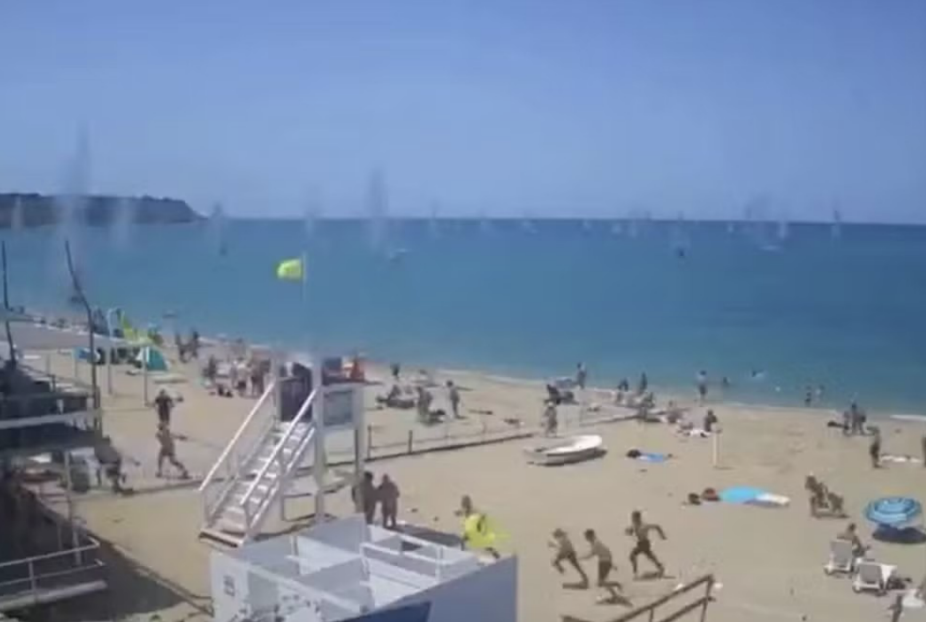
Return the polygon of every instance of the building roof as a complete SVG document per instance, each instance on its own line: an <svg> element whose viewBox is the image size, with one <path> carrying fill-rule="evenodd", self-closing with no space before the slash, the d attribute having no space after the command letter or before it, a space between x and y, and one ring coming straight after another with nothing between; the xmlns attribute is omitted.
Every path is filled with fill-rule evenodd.
<svg viewBox="0 0 926 622"><path fill-rule="evenodd" d="M42 351L87 348L89 336L87 332L73 328L60 329L45 325L25 322L11 321L10 325L13 339L14 346L21 352L30 351ZM128 344L125 340L108 337L101 335L95 335L95 347L104 349L124 347ZM8 346L5 339L0 339L0 356L8 357ZM0 336L2 336L2 329L0 329Z"/></svg>

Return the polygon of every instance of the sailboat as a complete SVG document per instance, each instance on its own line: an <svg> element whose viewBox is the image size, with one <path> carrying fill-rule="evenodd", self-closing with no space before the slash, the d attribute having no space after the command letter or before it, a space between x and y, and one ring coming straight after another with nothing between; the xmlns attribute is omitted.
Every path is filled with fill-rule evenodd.
<svg viewBox="0 0 926 622"><path fill-rule="evenodd" d="M838 209L834 209L832 218L832 222L830 230L830 234L832 239L837 240L841 238L842 232L842 219L840 211Z"/></svg>
<svg viewBox="0 0 926 622"><path fill-rule="evenodd" d="M213 207L208 223L209 231L212 242L219 256L226 256L228 252L228 247L225 238L225 217L224 210L221 203L216 203Z"/></svg>
<svg viewBox="0 0 926 622"><path fill-rule="evenodd" d="M440 228L438 216L439 214L439 206L435 204L431 206L431 211L428 223L429 236L433 239L440 237Z"/></svg>

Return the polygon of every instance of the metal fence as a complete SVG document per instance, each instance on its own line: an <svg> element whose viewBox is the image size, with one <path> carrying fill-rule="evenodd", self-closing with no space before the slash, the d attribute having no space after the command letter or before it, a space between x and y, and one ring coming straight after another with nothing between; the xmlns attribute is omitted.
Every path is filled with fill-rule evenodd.
<svg viewBox="0 0 926 622"><path fill-rule="evenodd" d="M714 576L709 574L690 582L655 600L609 621L610 622L673 622L682 618L690 613L700 614L698 618L700 622L706 622L709 604L713 600L711 593L714 583ZM675 601L683 598L695 589L704 587L704 594L681 606ZM562 622L588 622L579 618L567 615L562 617Z"/></svg>

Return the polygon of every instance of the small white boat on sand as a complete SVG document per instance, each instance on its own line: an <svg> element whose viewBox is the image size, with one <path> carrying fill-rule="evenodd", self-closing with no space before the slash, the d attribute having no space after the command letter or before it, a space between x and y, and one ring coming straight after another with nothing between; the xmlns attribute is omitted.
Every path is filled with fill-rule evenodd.
<svg viewBox="0 0 926 622"><path fill-rule="evenodd" d="M529 463L544 465L559 465L583 461L596 457L605 451L602 438L598 435L576 435L553 440L545 445L525 450Z"/></svg>

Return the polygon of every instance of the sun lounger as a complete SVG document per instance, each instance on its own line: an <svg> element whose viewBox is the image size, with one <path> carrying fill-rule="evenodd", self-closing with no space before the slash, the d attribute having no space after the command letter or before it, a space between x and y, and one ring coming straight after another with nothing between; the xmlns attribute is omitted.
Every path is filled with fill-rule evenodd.
<svg viewBox="0 0 926 622"><path fill-rule="evenodd" d="M827 575L840 574L851 574L854 569L855 563L853 552L853 543L847 540L835 540L830 542L830 559L824 567L824 571Z"/></svg>
<svg viewBox="0 0 926 622"><path fill-rule="evenodd" d="M896 566L888 565L868 560L858 563L856 573L853 582L853 590L858 593L864 591L873 591L879 594L884 594L888 581L896 570Z"/></svg>

